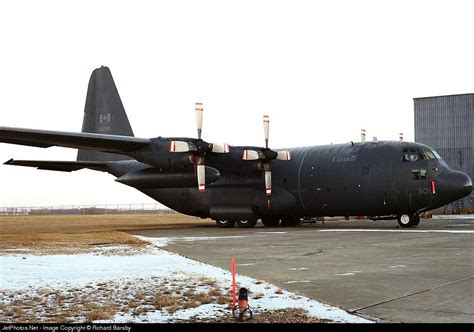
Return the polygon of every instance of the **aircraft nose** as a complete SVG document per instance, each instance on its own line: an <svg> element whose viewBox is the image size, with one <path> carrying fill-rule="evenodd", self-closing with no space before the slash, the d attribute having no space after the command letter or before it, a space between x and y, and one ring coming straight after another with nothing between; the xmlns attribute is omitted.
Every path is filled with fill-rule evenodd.
<svg viewBox="0 0 474 332"><path fill-rule="evenodd" d="M466 173L465 175L466 177L464 186L465 192L465 196L470 195L472 191L472 180Z"/></svg>
<svg viewBox="0 0 474 332"><path fill-rule="evenodd" d="M446 201L446 204L464 197L468 195L472 192L472 181L470 177L466 174L462 172L450 170L439 175L436 180L437 191L442 197L443 201Z"/></svg>

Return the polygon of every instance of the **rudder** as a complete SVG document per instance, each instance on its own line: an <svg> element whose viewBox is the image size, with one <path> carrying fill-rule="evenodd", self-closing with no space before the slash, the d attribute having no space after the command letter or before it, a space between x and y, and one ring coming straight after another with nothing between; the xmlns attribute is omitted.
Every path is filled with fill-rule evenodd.
<svg viewBox="0 0 474 332"><path fill-rule="evenodd" d="M111 74L109 68L103 66L94 70L91 75L89 82L84 113L82 132L93 133L128 136L134 136L132 129ZM123 155L92 151L86 150L78 150L77 161L110 161L127 160L132 158Z"/></svg>

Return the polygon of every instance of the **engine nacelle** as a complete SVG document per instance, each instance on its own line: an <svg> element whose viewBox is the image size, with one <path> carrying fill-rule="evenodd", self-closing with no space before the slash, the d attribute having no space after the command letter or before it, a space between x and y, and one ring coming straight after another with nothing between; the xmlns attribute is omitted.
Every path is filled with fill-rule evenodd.
<svg viewBox="0 0 474 332"><path fill-rule="evenodd" d="M161 171L157 168L146 168L128 173L116 179L115 181L132 187L145 189L162 188L172 188L195 187L197 184L197 178L195 172L177 172ZM217 181L220 177L220 172L214 168L206 166L205 168L206 176L206 184L210 184Z"/></svg>

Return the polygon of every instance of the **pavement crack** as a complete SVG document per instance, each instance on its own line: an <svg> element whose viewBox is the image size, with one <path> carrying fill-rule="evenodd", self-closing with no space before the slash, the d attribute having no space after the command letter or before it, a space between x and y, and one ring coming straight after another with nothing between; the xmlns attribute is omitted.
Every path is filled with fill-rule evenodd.
<svg viewBox="0 0 474 332"><path fill-rule="evenodd" d="M318 254L323 252L323 250L319 250L315 252L310 252L303 255L301 256L309 256Z"/></svg>
<svg viewBox="0 0 474 332"><path fill-rule="evenodd" d="M388 300L382 301L365 306L357 308L358 309L351 309L347 311L350 313L355 313L361 310L362 310L383 304L384 304L398 300L404 298L416 295L430 291L438 289L444 287L461 282L471 279L474 279L474 275L469 277L465 278L446 283L438 286L414 292L407 294L394 298Z"/></svg>

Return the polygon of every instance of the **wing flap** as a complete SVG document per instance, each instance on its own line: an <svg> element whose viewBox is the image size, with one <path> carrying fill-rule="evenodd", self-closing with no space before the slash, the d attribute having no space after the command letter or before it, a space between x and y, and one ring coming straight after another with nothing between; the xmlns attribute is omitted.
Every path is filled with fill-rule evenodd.
<svg viewBox="0 0 474 332"><path fill-rule="evenodd" d="M93 150L105 152L126 154L129 152L143 148L149 145L150 139L139 138L128 136L113 135L90 133L79 133L39 130L19 128L0 127L0 142L5 143L47 148L46 147L56 146L89 150Z"/></svg>
<svg viewBox="0 0 474 332"><path fill-rule="evenodd" d="M96 162L92 161L88 162L66 161L49 161L27 160L17 160L11 159L3 164L10 165L19 166L34 167L41 170L61 171L66 172L76 171L85 168L103 172L107 171L107 163L103 162Z"/></svg>

